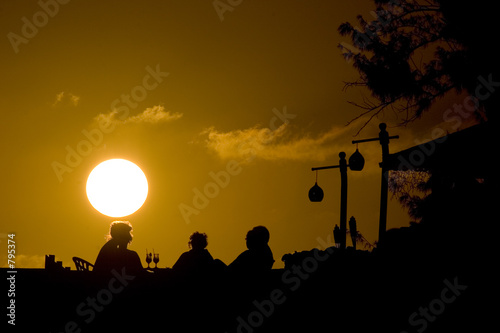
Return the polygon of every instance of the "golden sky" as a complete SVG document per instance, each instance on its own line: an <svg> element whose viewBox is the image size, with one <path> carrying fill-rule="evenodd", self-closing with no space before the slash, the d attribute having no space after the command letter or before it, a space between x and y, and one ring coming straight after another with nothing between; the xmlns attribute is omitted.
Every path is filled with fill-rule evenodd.
<svg viewBox="0 0 500 333"><path fill-rule="evenodd" d="M75 267L70 258L78 256L94 262L113 218L102 215L90 205L85 192L86 179L96 164L111 158L126 158L141 167L149 180L149 194L144 206L136 213L121 219L130 221L134 228L134 240L129 247L137 251L143 260L146 249L160 253L160 267L171 266L187 248L188 237L194 230L207 233L211 255L229 264L245 247L245 233L256 225L265 225L271 232L270 244L276 260L274 268L283 267L282 255L321 246L331 236L334 225L339 223L340 176L337 170L320 171L318 183L326 193L322 203L310 203L306 194L316 179L311 167L338 164L338 152L345 151L349 157L356 148L350 143L365 119L346 126L361 111L347 102L363 98L360 90L341 91L345 81L355 80L358 74L342 57L337 44L344 41L335 30L344 21L354 22L357 14L370 18L372 1L301 1L291 0L227 1L194 1L179 0L113 1L44 0L37 1L4 1L0 2L2 120L0 124L2 161L0 169L2 175L0 241L4 245L7 233L16 233L17 267L42 267L44 254L53 254L67 266ZM371 242L377 241L380 193L380 145L375 142L359 145L367 164L362 172L349 172L348 217L356 216L359 231ZM398 123L396 115L389 113L373 121L359 134L358 139L378 136L378 122L388 122L390 134L401 136L389 144L392 153L432 139L433 128L449 130L450 122L444 121L441 110L407 127L392 127ZM388 228L408 225L409 217L393 198L389 201ZM0 253L0 266L6 266L6 247ZM205 201L197 194L212 191ZM438 107L442 110L452 107L448 102Z"/></svg>

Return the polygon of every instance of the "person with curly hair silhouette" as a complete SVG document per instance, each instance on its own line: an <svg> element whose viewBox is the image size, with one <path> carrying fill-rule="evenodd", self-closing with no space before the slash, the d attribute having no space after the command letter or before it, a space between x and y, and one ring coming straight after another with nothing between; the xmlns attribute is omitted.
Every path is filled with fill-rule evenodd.
<svg viewBox="0 0 500 333"><path fill-rule="evenodd" d="M111 223L109 233L107 236L107 241L100 250L95 262L93 271L99 273L110 273L113 269L119 272L125 267L127 273L136 274L144 270L141 261L137 252L127 249L128 244L132 241L132 225L127 221L115 221Z"/></svg>
<svg viewBox="0 0 500 333"><path fill-rule="evenodd" d="M207 237L205 233L194 232L189 238L188 246L190 250L181 254L179 258L172 268L175 271L180 272L186 274L198 274L210 268L214 264L214 260L212 256L206 248L208 244Z"/></svg>

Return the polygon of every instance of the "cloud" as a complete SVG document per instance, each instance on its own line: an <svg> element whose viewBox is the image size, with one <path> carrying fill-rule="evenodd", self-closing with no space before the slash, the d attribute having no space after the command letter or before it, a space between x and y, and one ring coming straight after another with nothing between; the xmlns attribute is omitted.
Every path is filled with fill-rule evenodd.
<svg viewBox="0 0 500 333"><path fill-rule="evenodd" d="M169 111L165 111L163 106L155 106L151 108L148 108L141 113L135 116L129 118L124 121L127 123L150 123L154 124L156 123L169 121L176 120L182 117L182 113L170 113Z"/></svg>
<svg viewBox="0 0 500 333"><path fill-rule="evenodd" d="M243 130L238 130L227 132L219 132L212 127L205 130L200 134L207 137L205 143L208 148L216 153L223 159L237 158L238 159L248 159L257 156L267 159L273 159L269 154L270 147L277 144L279 140L285 134L286 123L274 130L267 128L262 128L254 127Z"/></svg>
<svg viewBox="0 0 500 333"><path fill-rule="evenodd" d="M123 114L119 115L118 111L114 110L109 113L105 114L100 114L94 119L97 121L104 121L117 123L122 124L137 123L135 124L144 123L154 124L176 120L182 117L184 115L181 113L172 113L169 111L165 111L164 106L158 105L151 108L148 108L141 113L133 116L123 118Z"/></svg>
<svg viewBox="0 0 500 333"><path fill-rule="evenodd" d="M52 105L53 107L61 105L66 105L75 106L79 105L80 97L71 93L67 93L63 91L56 95L54 103Z"/></svg>
<svg viewBox="0 0 500 333"><path fill-rule="evenodd" d="M307 134L301 137L296 137L292 136L291 129L288 124L283 124L275 130L267 128L254 127L242 130L237 130L226 132L221 132L212 127L203 131L201 135L206 137L205 143L208 149L214 152L222 159L235 159L243 161L250 161L254 159L273 160L293 160L324 161L328 159L334 159L338 158L338 153L345 150L348 154L356 148L351 144L352 138L353 127L341 126L343 127L333 127L325 132L314 135Z"/></svg>
<svg viewBox="0 0 500 333"><path fill-rule="evenodd" d="M45 266L45 256L43 255L27 255L21 254L16 256L15 260L16 264L16 268L44 268Z"/></svg>

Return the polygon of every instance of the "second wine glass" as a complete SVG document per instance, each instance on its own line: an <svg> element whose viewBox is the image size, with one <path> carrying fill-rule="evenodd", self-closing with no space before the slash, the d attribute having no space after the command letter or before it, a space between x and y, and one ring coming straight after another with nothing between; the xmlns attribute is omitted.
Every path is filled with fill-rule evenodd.
<svg viewBox="0 0 500 333"><path fill-rule="evenodd" d="M155 262L155 267L154 267L156 270L157 266L157 265L159 261L159 254L157 253L155 253L153 259L154 264Z"/></svg>

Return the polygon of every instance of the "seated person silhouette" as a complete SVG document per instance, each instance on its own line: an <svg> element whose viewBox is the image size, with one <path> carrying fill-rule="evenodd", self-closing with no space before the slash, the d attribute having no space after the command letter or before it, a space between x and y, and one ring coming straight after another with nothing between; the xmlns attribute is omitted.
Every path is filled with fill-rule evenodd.
<svg viewBox="0 0 500 333"><path fill-rule="evenodd" d="M125 272L131 274L137 274L143 271L142 264L138 254L134 251L127 249L127 245L132 241L132 225L126 221L115 221L111 223L109 234L107 237L108 241L106 243L101 249L96 259L93 271L98 273L105 274L110 274L114 268L120 274L125 267Z"/></svg>
<svg viewBox="0 0 500 333"><path fill-rule="evenodd" d="M246 244L248 249L240 254L228 267L232 271L243 273L253 274L257 273L257 274L270 271L274 262L273 254L268 244L270 237L268 229L263 226L256 226L246 234Z"/></svg>
<svg viewBox="0 0 500 333"><path fill-rule="evenodd" d="M172 268L173 270L183 274L198 274L212 267L214 260L212 256L206 248L208 244L207 239L207 235L204 233L195 232L189 236L188 246L190 250L182 254Z"/></svg>

